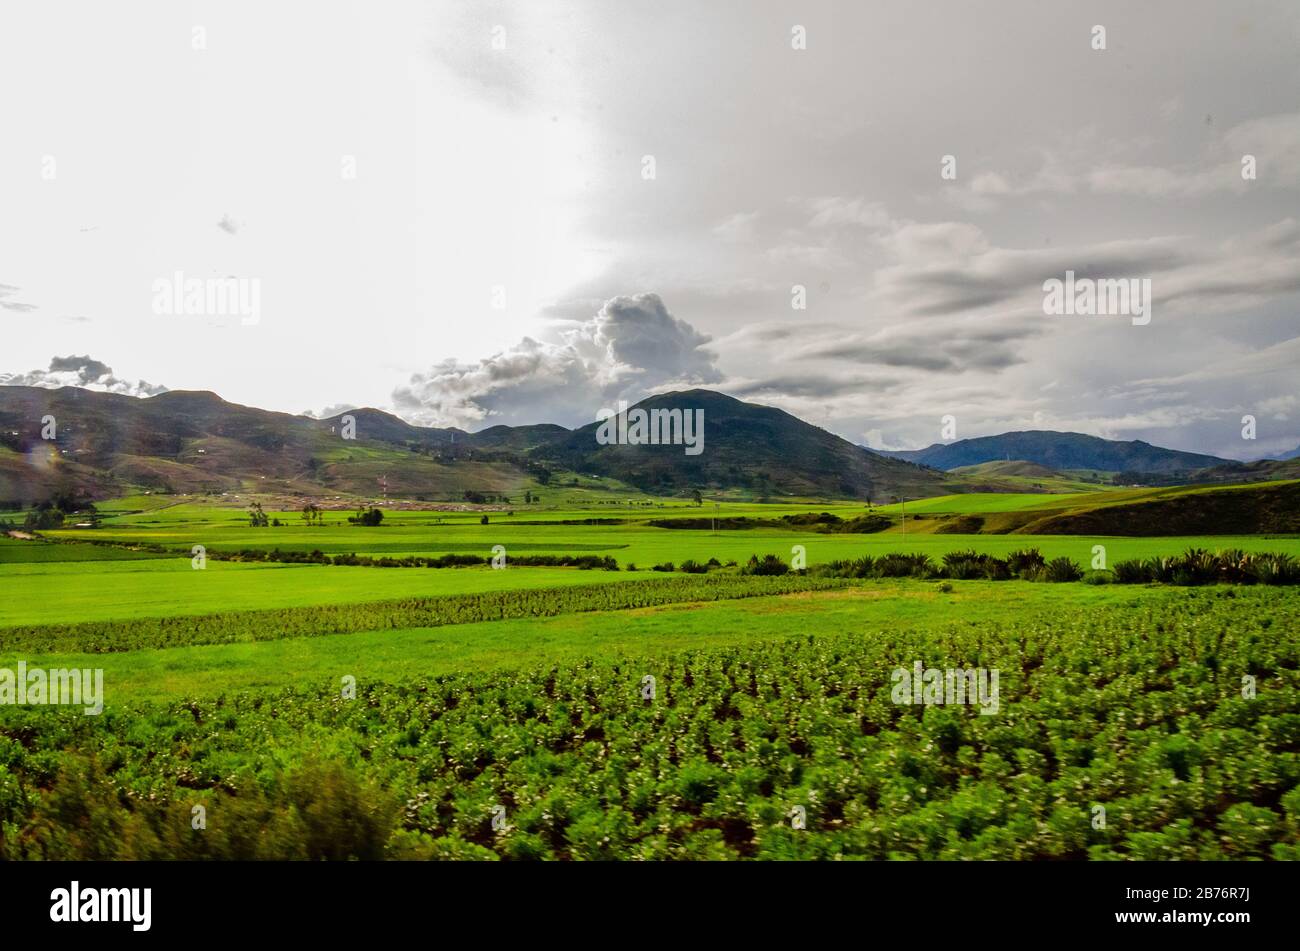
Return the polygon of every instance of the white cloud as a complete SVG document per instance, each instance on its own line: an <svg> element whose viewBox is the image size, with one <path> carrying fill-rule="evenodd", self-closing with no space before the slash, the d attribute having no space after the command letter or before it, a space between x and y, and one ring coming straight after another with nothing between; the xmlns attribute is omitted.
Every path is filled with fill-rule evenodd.
<svg viewBox="0 0 1300 951"><path fill-rule="evenodd" d="M582 424L595 420L598 409L619 398L639 398L652 390L675 385L717 384L723 378L714 365L714 355L704 347L711 339L671 314L656 294L607 299L597 314L573 328L561 332L559 341L546 342L527 337L511 348L469 365L448 360L412 377L410 384L396 388L392 397L396 412L411 421L432 425L474 426L507 423L557 422L563 424Z"/></svg>
<svg viewBox="0 0 1300 951"><path fill-rule="evenodd" d="M53 357L47 370L35 370L22 374L0 374L0 385L19 385L55 388L70 386L103 392L140 397L152 396L168 391L167 387L148 383L142 380L132 381L120 379L114 375L111 367L89 356L72 356Z"/></svg>

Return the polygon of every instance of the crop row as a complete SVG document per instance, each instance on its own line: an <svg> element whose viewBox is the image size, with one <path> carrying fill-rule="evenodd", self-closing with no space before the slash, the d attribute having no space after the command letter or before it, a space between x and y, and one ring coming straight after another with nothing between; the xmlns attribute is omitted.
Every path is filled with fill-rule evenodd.
<svg viewBox="0 0 1300 951"><path fill-rule="evenodd" d="M10 708L0 720L0 858L339 858L672 859L688 858L1159 859L1300 859L1300 600L1290 591L1197 591L1136 606L1065 610L1033 620L928 631L888 630L690 652L654 659L607 658L580 664L361 685L354 700L314 686L155 706L116 707L97 719L49 709ZM1000 706L993 716L973 706L897 703L890 671L927 666L999 670ZM192 826L196 805L205 809L205 828Z"/></svg>
<svg viewBox="0 0 1300 951"><path fill-rule="evenodd" d="M808 567L807 574L818 577L851 578L891 578L1013 580L1134 584L1158 583L1188 586L1218 583L1280 585L1300 585L1300 562L1287 553L1251 552L1233 549L1210 552L1203 549L1189 549L1180 555L1121 561L1108 570L1103 568L1087 572L1068 556L1047 560L1036 547L1011 552L1004 558L971 550L947 552L938 565L925 553L892 553L833 561ZM740 569L743 575L784 575L793 569L778 556L770 554L761 557L754 556Z"/></svg>
<svg viewBox="0 0 1300 951"><path fill-rule="evenodd" d="M399 628L430 627L498 620L629 609L683 602L724 600L820 590L843 586L847 581L796 576L755 578L734 575L709 578L682 577L458 595L191 615L78 622L71 624L0 627L0 651L104 653L141 649L281 639Z"/></svg>

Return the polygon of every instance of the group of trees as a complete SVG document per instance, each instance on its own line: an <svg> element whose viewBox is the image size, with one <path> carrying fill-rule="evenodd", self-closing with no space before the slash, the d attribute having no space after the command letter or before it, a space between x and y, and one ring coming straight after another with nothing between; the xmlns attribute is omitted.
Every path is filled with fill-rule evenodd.
<svg viewBox="0 0 1300 951"><path fill-rule="evenodd" d="M370 527L379 526L383 519L383 513L379 508L371 507L368 511L363 507L358 509L357 514L348 518L349 523L357 525Z"/></svg>
<svg viewBox="0 0 1300 951"><path fill-rule="evenodd" d="M28 531L62 528L71 516L78 515L93 523L97 515L96 507L87 497L71 492L57 492L49 498L34 504L31 510L26 513L21 527ZM11 505L0 503L0 508L22 509L23 503L16 502ZM19 527L13 522L7 519L0 526L7 530Z"/></svg>
<svg viewBox="0 0 1300 951"><path fill-rule="evenodd" d="M504 494L489 494L466 489L463 493L463 500L471 504L513 504L511 498ZM529 504L540 503L541 497L530 490L525 490L524 503Z"/></svg>

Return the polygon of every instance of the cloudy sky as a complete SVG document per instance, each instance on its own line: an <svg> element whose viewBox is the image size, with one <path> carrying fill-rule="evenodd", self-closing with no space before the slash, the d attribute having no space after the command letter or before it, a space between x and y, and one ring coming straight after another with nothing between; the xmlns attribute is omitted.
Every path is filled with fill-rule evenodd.
<svg viewBox="0 0 1300 951"><path fill-rule="evenodd" d="M236 402L293 412L372 404L426 424L585 423L615 399L699 384L786 409L862 444L905 449L938 441L942 416L956 416L958 438L1026 428L1067 429L1249 459L1300 446L1300 5L1291 0L1223 2L718 2L451 2L413 3L8 4L0 18L0 123L0 372L9 382L86 385L145 395L161 389L211 389ZM1152 319L1043 315L1043 282L1069 270L1083 277L1151 279ZM176 276L256 282L259 314L161 312L155 291ZM1244 414L1257 417L1257 441L1240 438ZM1253 156L1255 179L1243 179L1243 156Z"/></svg>

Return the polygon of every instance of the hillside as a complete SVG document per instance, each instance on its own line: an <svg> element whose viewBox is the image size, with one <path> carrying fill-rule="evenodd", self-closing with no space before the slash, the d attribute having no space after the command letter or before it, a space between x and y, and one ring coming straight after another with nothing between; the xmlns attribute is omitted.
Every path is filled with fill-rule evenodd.
<svg viewBox="0 0 1300 951"><path fill-rule="evenodd" d="M1062 478L1062 473L1042 465L1024 460L1012 460L1010 461L995 461L957 468L949 471L959 474L982 478L999 477L1009 477L1046 480Z"/></svg>
<svg viewBox="0 0 1300 951"><path fill-rule="evenodd" d="M1166 490L1144 500L1069 510L1048 516L1019 528L1020 533L1035 534L1137 536L1190 535L1290 534L1300 532L1300 480L1244 486Z"/></svg>
<svg viewBox="0 0 1300 951"><path fill-rule="evenodd" d="M653 396L628 410L704 410L704 452L690 456L679 446L598 445L596 437L599 422L582 427L536 453L574 470L610 476L648 491L672 491L694 486L711 488L748 487L759 497L782 495L826 496L887 502L895 496L920 497L962 490L961 480L945 479L941 473L865 450L776 408L747 403L715 392L699 389Z"/></svg>
<svg viewBox="0 0 1300 951"><path fill-rule="evenodd" d="M61 492L100 498L142 491L181 493L271 493L299 496L459 501L471 495L513 496L545 486L556 472L570 486L575 476L601 479L604 491L681 495L696 492L760 500L787 498L859 499L881 504L958 493L1072 493L1096 491L1098 484L1059 470L1136 470L1135 483L1154 485L1177 481L1234 482L1300 477L1300 460L1240 463L1134 443L1116 443L1072 433L1016 433L965 441L908 454L882 454L867 450L782 411L702 389L660 394L637 403L630 411L703 411L703 452L690 454L684 445L601 445L596 422L571 431L558 425L493 426L477 432L416 426L381 410L361 408L323 420L233 404L207 391L172 391L144 399L72 388L4 386L0 388L0 502L37 502ZM41 420L55 417L57 438L43 441ZM1014 457L965 462L992 453L1010 453ZM1195 465L1196 470L1150 468Z"/></svg>
<svg viewBox="0 0 1300 951"><path fill-rule="evenodd" d="M1077 469L1163 473L1191 471L1231 463L1227 460L1208 455L1161 448L1142 441L1115 441L1082 434L1050 431L1025 431L934 444L922 450L889 451L885 454L947 471L999 460L1018 460L1037 464L1054 470Z"/></svg>
<svg viewBox="0 0 1300 951"><path fill-rule="evenodd" d="M1092 492L1109 483L1109 475L1097 476L1082 470L1063 472L1023 460L995 461L951 469L948 474L970 483L968 491L1002 493L1065 493Z"/></svg>
<svg viewBox="0 0 1300 951"><path fill-rule="evenodd" d="M923 467L871 453L783 412L702 390L656 396L637 405L644 408L696 407L705 410L705 453L693 457L677 446L600 446L593 424L572 432L557 425L493 426L478 433L414 426L386 412L362 408L322 420L232 404L207 391L173 391L145 399L82 390L0 386L0 501L35 502L61 491L98 498L139 490L185 493L260 492L323 496L392 497L460 501L466 492L516 495L545 483L553 470L602 475L649 492L732 491L759 498L806 495L886 501L896 494L914 498L964 490L964 483ZM58 431L53 442L41 439L41 419L53 415ZM345 416L352 416L356 439L344 439Z"/></svg>
<svg viewBox="0 0 1300 951"><path fill-rule="evenodd" d="M136 489L179 493L270 492L310 495L400 496L459 499L466 490L495 493L515 492L535 483L520 464L476 447L469 433L412 426L392 415L371 409L353 410L356 439L342 438L342 416L320 420L237 405L203 391L172 391L145 400L69 387L58 389L0 386L0 500L34 502L60 492L100 498ZM56 439L41 440L41 419L49 414L56 419Z"/></svg>

